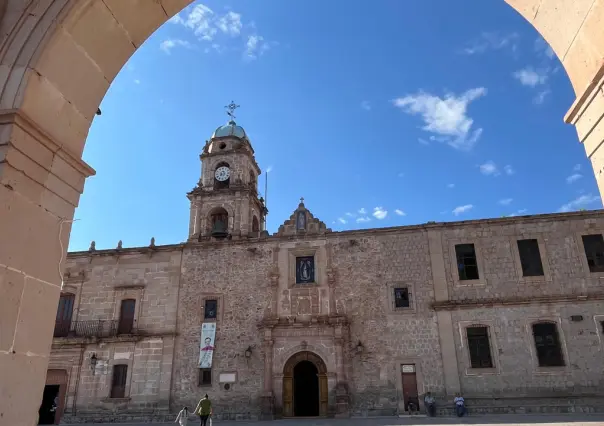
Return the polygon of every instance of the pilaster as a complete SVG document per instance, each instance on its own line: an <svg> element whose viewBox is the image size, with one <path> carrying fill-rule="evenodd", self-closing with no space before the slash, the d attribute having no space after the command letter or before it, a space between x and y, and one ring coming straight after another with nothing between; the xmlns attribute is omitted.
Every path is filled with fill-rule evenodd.
<svg viewBox="0 0 604 426"><path fill-rule="evenodd" d="M86 178L95 172L78 157L53 140L26 116L15 110L2 110L0 114L0 234L4 242L0 246L0 353L0 409L3 424L36 425L36 411L31 409L32 402L41 400L52 339L54 321L62 282L62 263L67 248L73 215Z"/></svg>

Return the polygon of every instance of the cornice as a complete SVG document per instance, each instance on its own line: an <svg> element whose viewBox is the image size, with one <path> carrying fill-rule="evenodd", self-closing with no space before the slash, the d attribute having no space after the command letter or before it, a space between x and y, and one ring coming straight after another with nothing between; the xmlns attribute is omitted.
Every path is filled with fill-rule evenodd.
<svg viewBox="0 0 604 426"><path fill-rule="evenodd" d="M80 158L80 156L63 146L42 129L29 117L23 111L16 109L11 109L0 113L0 125L8 125L13 124L19 127L37 141L62 159L83 175L85 178L96 174L95 170Z"/></svg>
<svg viewBox="0 0 604 426"><path fill-rule="evenodd" d="M431 305L433 309L437 311L444 310L474 309L479 308L489 308L499 306L516 306L536 304L573 303L587 302L604 300L604 292L581 295L551 295L543 296L521 297L499 298L472 299L455 301L451 300L443 302L435 302Z"/></svg>

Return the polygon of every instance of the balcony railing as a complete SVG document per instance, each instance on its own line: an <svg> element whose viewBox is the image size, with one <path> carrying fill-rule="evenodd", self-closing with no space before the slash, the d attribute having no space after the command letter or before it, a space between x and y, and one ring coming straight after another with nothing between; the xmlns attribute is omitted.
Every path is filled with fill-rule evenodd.
<svg viewBox="0 0 604 426"><path fill-rule="evenodd" d="M90 321L73 321L67 322L57 321L55 324L54 337L94 337L98 338L109 337L115 337L119 335L126 335L137 333L132 324L121 322L116 320L94 320Z"/></svg>

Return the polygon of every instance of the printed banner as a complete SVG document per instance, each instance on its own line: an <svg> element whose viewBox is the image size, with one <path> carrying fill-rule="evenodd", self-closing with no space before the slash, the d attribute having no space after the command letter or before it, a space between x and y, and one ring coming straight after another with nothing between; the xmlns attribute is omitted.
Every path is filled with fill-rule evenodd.
<svg viewBox="0 0 604 426"><path fill-rule="evenodd" d="M212 368L212 363L214 348L216 327L216 323L203 323L201 331L200 354L199 363L199 368Z"/></svg>

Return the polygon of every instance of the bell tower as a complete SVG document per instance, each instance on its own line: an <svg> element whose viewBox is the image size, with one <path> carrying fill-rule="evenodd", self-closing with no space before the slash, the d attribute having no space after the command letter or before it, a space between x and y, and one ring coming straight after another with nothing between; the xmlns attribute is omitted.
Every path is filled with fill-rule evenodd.
<svg viewBox="0 0 604 426"><path fill-rule="evenodd" d="M254 151L244 129L235 123L235 111L239 106L232 102L226 108L230 119L226 125L218 127L206 143L200 156L201 164L201 177L197 185L187 196L191 203L190 211L189 240L197 241L223 239L257 238L264 229L265 217L268 212L263 199L258 196L258 177L262 173L254 157Z"/></svg>

